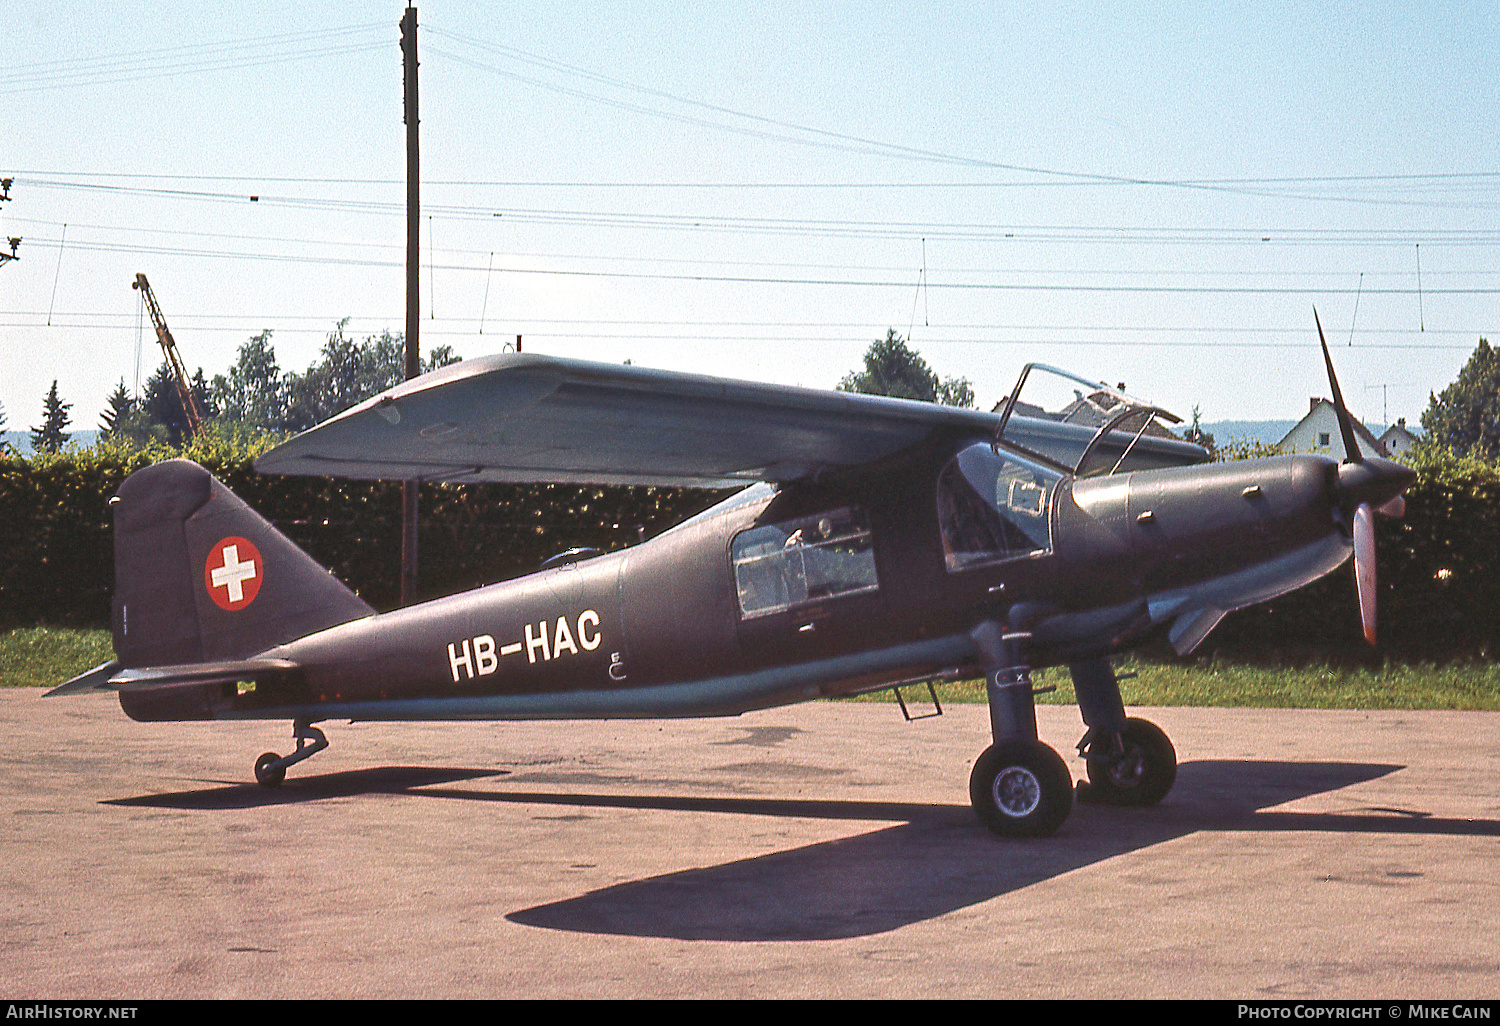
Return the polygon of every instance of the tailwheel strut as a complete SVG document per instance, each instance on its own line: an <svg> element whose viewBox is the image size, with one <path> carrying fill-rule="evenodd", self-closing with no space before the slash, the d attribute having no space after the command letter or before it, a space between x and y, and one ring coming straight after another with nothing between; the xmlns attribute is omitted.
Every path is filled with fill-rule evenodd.
<svg viewBox="0 0 1500 1026"><path fill-rule="evenodd" d="M329 743L322 731L305 720L294 720L293 727L296 748L294 752L284 757L272 752L263 753L254 763L254 776L258 783L267 787L277 787L284 781L287 768L308 758L327 747Z"/></svg>

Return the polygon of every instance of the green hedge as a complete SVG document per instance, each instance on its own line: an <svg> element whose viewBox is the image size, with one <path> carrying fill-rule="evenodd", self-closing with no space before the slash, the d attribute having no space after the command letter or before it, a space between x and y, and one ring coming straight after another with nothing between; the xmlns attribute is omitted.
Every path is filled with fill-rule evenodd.
<svg viewBox="0 0 1500 1026"><path fill-rule="evenodd" d="M113 581L113 552L108 500L129 473L162 459L183 456L202 464L260 514L379 609L393 608L399 595L401 492L400 484L266 476L254 472L252 461L265 439L201 441L180 452L158 447L142 449L107 444L30 457L0 457L0 625L107 625ZM547 557L575 545L611 550L634 543L642 530L648 538L714 502L721 493L687 489L533 485L423 485L420 496L419 587L423 599L449 594L532 571Z"/></svg>
<svg viewBox="0 0 1500 1026"><path fill-rule="evenodd" d="M129 472L161 459L181 454L204 465L260 513L379 609L395 606L399 587L400 487L396 484L262 476L250 464L268 440L252 437L199 443L182 452L109 446L28 457L0 456L0 625L106 625L112 581L112 546L107 501ZM1244 658L1340 654L1355 657L1442 660L1491 656L1500 651L1500 472L1490 463L1425 450L1410 460L1419 477L1407 493L1407 514L1401 521L1377 517L1380 648L1368 653L1363 646L1351 568L1347 567L1306 589L1226 618L1204 648ZM525 573L556 552L579 544L610 550L634 543L641 527L649 537L712 503L723 493L667 488L622 488L551 485L431 485L421 491L420 591L432 598Z"/></svg>

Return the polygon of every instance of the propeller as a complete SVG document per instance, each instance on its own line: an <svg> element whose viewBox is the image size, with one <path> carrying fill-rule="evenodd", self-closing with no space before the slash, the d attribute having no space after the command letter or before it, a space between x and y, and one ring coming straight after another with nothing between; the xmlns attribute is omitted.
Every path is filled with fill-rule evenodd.
<svg viewBox="0 0 1500 1026"><path fill-rule="evenodd" d="M1385 459L1364 457L1359 451L1352 419L1342 397L1320 321L1314 307L1314 314L1346 456L1338 468L1337 485L1341 506L1351 526L1355 577L1363 634L1370 645L1376 644L1376 559L1373 508L1389 516L1402 517L1405 507L1402 491L1416 476L1410 469Z"/></svg>

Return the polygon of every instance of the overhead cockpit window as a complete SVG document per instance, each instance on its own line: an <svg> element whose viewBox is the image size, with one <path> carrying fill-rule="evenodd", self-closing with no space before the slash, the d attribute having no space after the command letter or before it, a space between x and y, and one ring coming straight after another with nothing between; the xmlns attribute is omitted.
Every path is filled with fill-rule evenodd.
<svg viewBox="0 0 1500 1026"><path fill-rule="evenodd" d="M1051 551L1049 515L1053 491L1063 475L1038 463L1023 460L987 443L975 443L957 454L944 469L937 484L939 521L948 570L955 571L983 564Z"/></svg>
<svg viewBox="0 0 1500 1026"><path fill-rule="evenodd" d="M862 509L849 507L748 530L736 536L732 545L732 559L740 606L745 618L764 615L823 599L877 589L878 583L867 516Z"/></svg>

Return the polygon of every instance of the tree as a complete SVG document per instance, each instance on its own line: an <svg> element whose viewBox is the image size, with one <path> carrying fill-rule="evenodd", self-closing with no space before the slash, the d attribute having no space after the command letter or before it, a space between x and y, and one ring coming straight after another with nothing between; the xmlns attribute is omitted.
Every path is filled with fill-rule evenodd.
<svg viewBox="0 0 1500 1026"><path fill-rule="evenodd" d="M286 396L285 384L270 341L272 332L267 330L252 337L239 348L235 364L230 369L228 375L216 375L211 385L211 394L224 420L267 428L277 427L285 414Z"/></svg>
<svg viewBox="0 0 1500 1026"><path fill-rule="evenodd" d="M1429 440L1460 455L1471 455L1491 461L1500 455L1500 351L1491 348L1486 339L1481 338L1476 349L1454 383L1437 396L1430 394L1428 407L1421 417L1421 424Z"/></svg>
<svg viewBox="0 0 1500 1026"><path fill-rule="evenodd" d="M44 401L44 420L42 426L33 428L31 438L33 450L55 452L61 449L69 439L70 435L64 431L70 421L70 417L67 411L71 409L72 404L62 402L58 394L58 385L55 379Z"/></svg>
<svg viewBox="0 0 1500 1026"><path fill-rule="evenodd" d="M10 446L8 441L4 437L7 418L4 410L3 403L0 403L0 454L4 454L10 452Z"/></svg>
<svg viewBox="0 0 1500 1026"><path fill-rule="evenodd" d="M348 321L345 317L327 337L322 352L322 360L310 366L304 375L291 374L286 377L287 407L285 429L304 430L352 406L395 386L405 379L405 356L404 335L385 330L358 343L344 334ZM434 348L427 359L419 360L419 371L423 373L459 360L447 345Z"/></svg>
<svg viewBox="0 0 1500 1026"><path fill-rule="evenodd" d="M144 423L148 426L160 425L165 428L170 446L180 446L189 428L188 420L177 391L174 377L165 360L147 381L140 403L140 411L144 416Z"/></svg>
<svg viewBox="0 0 1500 1026"><path fill-rule="evenodd" d="M1202 430L1200 424L1200 406L1194 405L1192 412L1192 422L1190 428L1183 432L1183 438L1206 449L1211 455L1215 455L1217 451L1213 434Z"/></svg>
<svg viewBox="0 0 1500 1026"><path fill-rule="evenodd" d="M971 384L965 378L951 378L941 381L921 356L908 347L905 339L889 328L886 338L871 345L864 355L864 370L848 373L837 386L839 390L920 400L971 408L975 398Z"/></svg>
<svg viewBox="0 0 1500 1026"><path fill-rule="evenodd" d="M100 429L101 437L114 439L121 436L135 407L135 403L121 378L116 389L107 397L108 406L101 415Z"/></svg>

